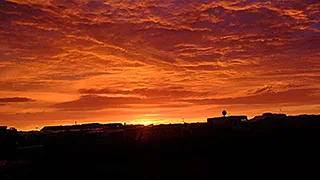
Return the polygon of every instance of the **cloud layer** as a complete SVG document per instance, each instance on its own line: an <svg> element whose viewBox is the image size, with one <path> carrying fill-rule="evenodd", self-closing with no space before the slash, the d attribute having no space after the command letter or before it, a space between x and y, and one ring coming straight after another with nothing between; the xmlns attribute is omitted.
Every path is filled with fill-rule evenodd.
<svg viewBox="0 0 320 180"><path fill-rule="evenodd" d="M261 111L277 111L280 106L289 113L320 113L320 60L320 2L313 0L281 1L239 0L231 1L216 1L196 0L192 1L170 0L165 1L155 0L111 0L83 0L79 1L59 0L0 0L0 123L19 127L23 129L48 124L67 123L75 119L79 121L126 121L144 119L146 114L158 114L152 120L166 119L173 122L183 116L187 119L201 121L227 107L232 110L231 114L247 113L250 117ZM248 104L261 109L252 108L252 112L247 112ZM25 121L30 118L35 121Z"/></svg>
<svg viewBox="0 0 320 180"><path fill-rule="evenodd" d="M0 103L9 103L14 102L12 103L21 102L27 102L32 101L32 100L28 98L18 97L14 97L10 98L0 98Z"/></svg>

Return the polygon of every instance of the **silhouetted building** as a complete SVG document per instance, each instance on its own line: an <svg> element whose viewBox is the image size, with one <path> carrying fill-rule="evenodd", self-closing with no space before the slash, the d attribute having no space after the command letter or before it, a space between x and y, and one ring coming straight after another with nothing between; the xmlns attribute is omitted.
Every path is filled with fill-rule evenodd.
<svg viewBox="0 0 320 180"><path fill-rule="evenodd" d="M207 118L207 123L211 125L213 125L219 127L238 127L244 122L248 120L247 116L241 115L243 116L231 116L219 117Z"/></svg>
<svg viewBox="0 0 320 180"><path fill-rule="evenodd" d="M54 132L67 131L71 131L88 130L101 130L106 129L121 128L123 127L122 123L115 123L103 124L95 123L91 123L89 124L74 125L58 126L46 126L41 129L41 131L46 132Z"/></svg>
<svg viewBox="0 0 320 180"><path fill-rule="evenodd" d="M7 126L0 126L0 146L1 146L4 140L4 136L7 128Z"/></svg>
<svg viewBox="0 0 320 180"><path fill-rule="evenodd" d="M285 118L288 116L285 114L276 114L268 112L266 113L264 113L260 116L256 116L251 120L260 120L273 118L274 119Z"/></svg>
<svg viewBox="0 0 320 180"><path fill-rule="evenodd" d="M2 156L9 156L14 157L15 151L16 153L18 138L18 134L16 129L14 128L7 129L7 127L5 126L1 126L0 129L0 158L1 160Z"/></svg>
<svg viewBox="0 0 320 180"><path fill-rule="evenodd" d="M7 128L7 126L0 126L0 137L4 134Z"/></svg>
<svg viewBox="0 0 320 180"><path fill-rule="evenodd" d="M320 115L306 115L292 116L288 116L285 114L280 114L264 113L260 116L255 116L253 119L249 120L247 124L252 128L274 129L277 128L277 129L282 128L315 128L319 127L320 123Z"/></svg>

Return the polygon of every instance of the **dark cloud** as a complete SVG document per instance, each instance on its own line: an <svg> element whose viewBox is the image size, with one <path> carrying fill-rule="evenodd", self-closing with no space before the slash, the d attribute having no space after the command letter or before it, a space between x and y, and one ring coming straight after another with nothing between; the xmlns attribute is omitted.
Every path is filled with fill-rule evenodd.
<svg viewBox="0 0 320 180"><path fill-rule="evenodd" d="M319 93L319 89L292 89L294 90L290 90L279 92L271 92L260 93L243 97L226 98L216 99L203 99L189 100L185 100L185 102L188 102L196 104L209 105L219 105L223 104L224 105L247 104L315 104L320 103L320 97L315 94ZM266 91L266 88L265 90L262 91Z"/></svg>
<svg viewBox="0 0 320 180"><path fill-rule="evenodd" d="M44 80L58 80L75 81L85 79L89 77L92 77L102 75L107 75L111 73L103 72L93 72L91 73L87 73L75 74L69 73L71 74L63 74L59 73L51 74L45 74L39 77L39 79Z"/></svg>
<svg viewBox="0 0 320 180"><path fill-rule="evenodd" d="M134 95L139 95L144 96L151 99L162 99L167 98L171 101L170 97L171 98L178 99L188 97L201 97L205 96L209 94L208 92L197 92L185 90L182 88L177 88L173 87L173 88L162 89L158 89L142 88L130 90L112 90L107 88L101 89L79 89L79 93L84 94L113 94Z"/></svg>
<svg viewBox="0 0 320 180"><path fill-rule="evenodd" d="M265 87L252 91L254 92L250 91L249 90L249 94L255 95L259 94L268 93L273 93L272 88L272 86L265 86Z"/></svg>
<svg viewBox="0 0 320 180"><path fill-rule="evenodd" d="M0 81L0 91L18 91L22 92L27 91L49 90L53 90L60 86L58 82L51 82L40 80L26 81L28 80L13 80L11 81Z"/></svg>
<svg viewBox="0 0 320 180"><path fill-rule="evenodd" d="M0 103L13 103L26 102L35 101L29 98L23 97L11 97L9 98L0 98Z"/></svg>
<svg viewBox="0 0 320 180"><path fill-rule="evenodd" d="M111 108L125 108L131 107L128 105L139 104L155 104L160 102L156 102L151 99L146 99L130 97L107 97L95 95L84 95L86 96L82 96L77 100L71 101L55 104L54 107L59 109L66 110L95 110Z"/></svg>

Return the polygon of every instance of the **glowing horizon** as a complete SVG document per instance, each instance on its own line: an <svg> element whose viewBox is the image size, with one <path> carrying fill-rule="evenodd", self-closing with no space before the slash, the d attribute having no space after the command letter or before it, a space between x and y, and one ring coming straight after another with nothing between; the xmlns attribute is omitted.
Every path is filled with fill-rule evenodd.
<svg viewBox="0 0 320 180"><path fill-rule="evenodd" d="M229 115L246 115L250 117L268 112L292 114L320 114L320 22L319 15L320 3L316 1L265 1L251 0L217 1L196 0L192 1L169 0L165 1L155 0L135 1L115 0L5 0L0 3L0 124L24 130L51 125L96 122L133 122L149 118L148 123L161 121L165 123L178 122L183 118L188 122L205 121L207 117L220 116L222 109L227 109Z"/></svg>

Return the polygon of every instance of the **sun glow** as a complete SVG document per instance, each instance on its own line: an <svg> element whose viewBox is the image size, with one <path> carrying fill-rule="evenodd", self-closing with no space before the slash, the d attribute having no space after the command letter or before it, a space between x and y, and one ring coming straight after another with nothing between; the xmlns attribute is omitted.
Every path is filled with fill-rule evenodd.
<svg viewBox="0 0 320 180"><path fill-rule="evenodd" d="M151 122L141 121L143 122L136 123L139 124L144 125L144 126L152 124Z"/></svg>
<svg viewBox="0 0 320 180"><path fill-rule="evenodd" d="M152 120L142 119L137 119L139 120L135 120L128 123L129 124L137 124L146 126L152 124L153 124Z"/></svg>
<svg viewBox="0 0 320 180"><path fill-rule="evenodd" d="M162 120L147 118L141 118L128 122L128 124L138 124L147 126L148 125L154 124L154 125L163 123L163 122Z"/></svg>

